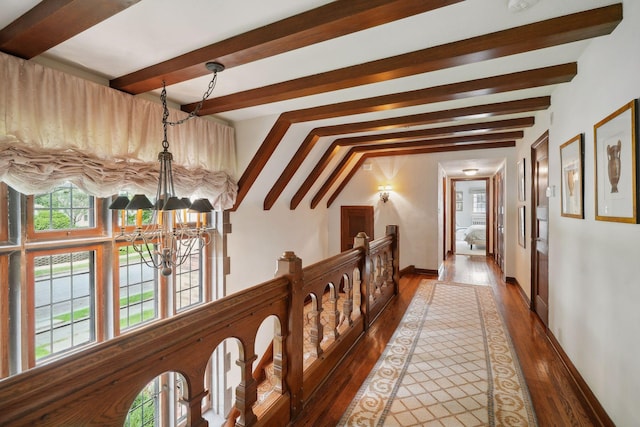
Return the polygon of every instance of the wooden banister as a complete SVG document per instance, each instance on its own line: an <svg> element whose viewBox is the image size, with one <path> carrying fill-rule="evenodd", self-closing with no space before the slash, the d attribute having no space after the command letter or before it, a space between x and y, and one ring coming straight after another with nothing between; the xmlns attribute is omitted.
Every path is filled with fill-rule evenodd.
<svg viewBox="0 0 640 427"><path fill-rule="evenodd" d="M388 270L398 263L397 226L386 236L372 243L365 239L364 244L321 262L302 268L302 261L292 252L285 252L278 262L277 278L170 318L162 320L71 355L7 378L0 380L0 425L122 425L134 399L147 383L163 373L178 372L184 377L186 386L182 397L188 409L187 422L190 426L207 425L201 414L201 400L209 394L203 374L214 350L227 338L237 338L240 352L236 364L240 366L241 378L236 388L236 402L226 421L227 425L251 426L262 423L284 425L294 420L313 393L359 339L374 317L365 314L379 312L393 295L394 286L383 286L384 291L372 301L371 254L388 260L382 270ZM272 359L279 382L273 389L277 396L276 402L260 411L260 420L254 412L258 381L252 373L256 336L264 320L273 315L278 323L270 349L271 357L264 356L263 360ZM317 335L317 350L323 354L307 365L304 361L304 299L311 294L317 303L313 327ZM393 273L385 274L385 284L393 279ZM321 317L324 313L326 326L322 328ZM343 290L339 289L341 279L344 283ZM324 296L327 286L331 291Z"/></svg>

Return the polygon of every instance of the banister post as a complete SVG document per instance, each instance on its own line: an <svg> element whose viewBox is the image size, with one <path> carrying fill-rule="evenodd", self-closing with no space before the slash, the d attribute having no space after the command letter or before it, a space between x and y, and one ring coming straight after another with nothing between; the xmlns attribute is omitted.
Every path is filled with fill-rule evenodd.
<svg viewBox="0 0 640 427"><path fill-rule="evenodd" d="M208 391L204 390L194 396L190 396L187 398L182 397L181 401L186 404L189 408L187 415L187 422L186 424L192 427L207 427L208 423L202 416L202 399L208 395Z"/></svg>
<svg viewBox="0 0 640 427"><path fill-rule="evenodd" d="M236 422L236 426L248 427L253 425L257 422L257 418L252 408L257 399L257 383L253 377L252 372L253 363L257 358L253 350L253 343L243 350L251 355L244 355L242 359L237 360L236 363L240 368L241 372L241 381L236 390L236 406L240 412L240 416Z"/></svg>
<svg viewBox="0 0 640 427"><path fill-rule="evenodd" d="M304 301L305 297L304 290L304 281L302 271L302 260L291 251L286 251L277 261L276 277L286 276L290 283L290 303L287 324L283 325L282 333L285 339L284 351L282 356L284 360L282 362L285 387L289 390L291 398L290 403L290 417L292 421L299 414L303 407L303 356L304 338L303 333Z"/></svg>
<svg viewBox="0 0 640 427"><path fill-rule="evenodd" d="M363 248L363 257L360 288L361 301L361 305L360 309L364 319L364 329L368 331L370 319L370 307L372 294L371 293L371 270L370 247L370 237L364 232L359 232L354 238L354 248Z"/></svg>
<svg viewBox="0 0 640 427"><path fill-rule="evenodd" d="M399 232L398 225L386 225L386 235L393 236L392 249L392 278L394 285L394 293L397 294L399 293L399 283L400 279L399 264L399 255L400 257L399 248Z"/></svg>

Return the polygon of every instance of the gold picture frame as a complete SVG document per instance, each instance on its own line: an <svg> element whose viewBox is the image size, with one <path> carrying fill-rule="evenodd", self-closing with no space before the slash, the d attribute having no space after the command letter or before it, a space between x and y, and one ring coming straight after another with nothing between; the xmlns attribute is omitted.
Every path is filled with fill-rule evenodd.
<svg viewBox="0 0 640 427"><path fill-rule="evenodd" d="M584 178L583 157L584 153L583 146L583 133L575 136L560 146L561 174L561 216L582 219L584 218Z"/></svg>
<svg viewBox="0 0 640 427"><path fill-rule="evenodd" d="M599 122L594 126L595 174L595 220L629 223L637 223L637 186L636 155L637 147L636 124L636 100L632 100Z"/></svg>

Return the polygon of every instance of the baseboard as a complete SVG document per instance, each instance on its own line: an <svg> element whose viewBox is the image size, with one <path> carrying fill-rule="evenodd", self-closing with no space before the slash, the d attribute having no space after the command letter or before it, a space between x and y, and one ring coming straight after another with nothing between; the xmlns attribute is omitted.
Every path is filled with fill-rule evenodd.
<svg viewBox="0 0 640 427"><path fill-rule="evenodd" d="M438 271L436 270L426 269L420 268L416 268L415 265L410 265L400 270L400 275L401 277L407 274L413 274L433 276L438 277Z"/></svg>
<svg viewBox="0 0 640 427"><path fill-rule="evenodd" d="M553 334L547 327L546 330L546 334L554 349L569 372L575 383L602 426L610 427L615 427L615 425L589 387L569 358L562 348L562 347Z"/></svg>
<svg viewBox="0 0 640 427"><path fill-rule="evenodd" d="M516 285L520 295L526 307L529 308L531 307L531 302L529 298L522 287L519 283L516 278L507 276L505 280L508 284Z"/></svg>

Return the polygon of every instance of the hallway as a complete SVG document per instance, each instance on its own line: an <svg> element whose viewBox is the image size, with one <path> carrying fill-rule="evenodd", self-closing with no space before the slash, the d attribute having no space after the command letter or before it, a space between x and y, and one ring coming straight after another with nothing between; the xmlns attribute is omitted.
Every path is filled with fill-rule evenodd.
<svg viewBox="0 0 640 427"><path fill-rule="evenodd" d="M554 350L545 333L544 326L528 308L517 287L504 282L492 259L482 256L453 255L448 258L439 280L491 286L495 294L498 307L507 325L525 377L540 426L601 425L575 384L568 370ZM349 358L327 380L293 425L297 426L335 426L381 354L400 321L416 290L418 284L425 275L406 275L401 278L399 296L394 299L361 341L353 348Z"/></svg>

